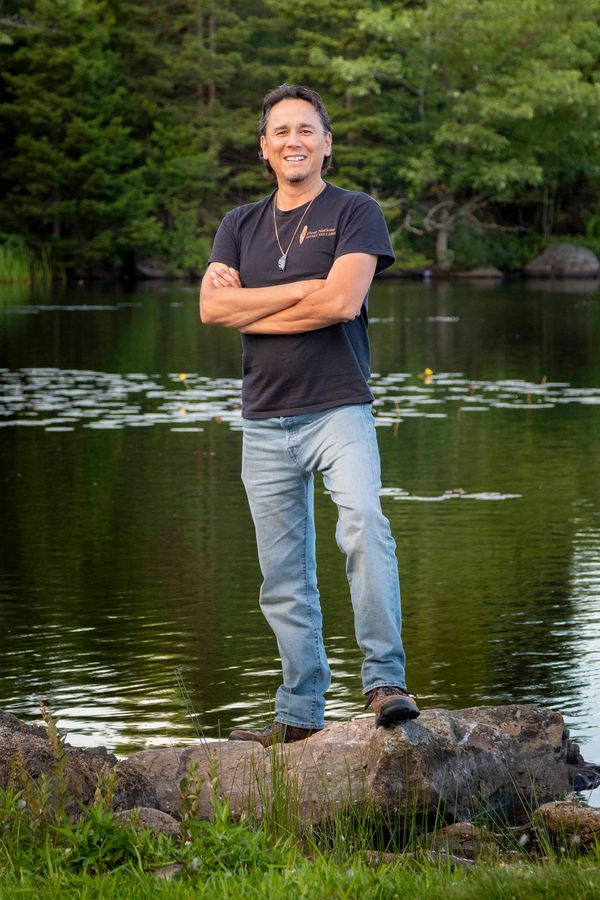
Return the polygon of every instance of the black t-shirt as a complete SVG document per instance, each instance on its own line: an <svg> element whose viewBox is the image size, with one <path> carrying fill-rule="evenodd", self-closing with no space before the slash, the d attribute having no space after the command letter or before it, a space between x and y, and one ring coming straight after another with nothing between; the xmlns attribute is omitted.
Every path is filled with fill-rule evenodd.
<svg viewBox="0 0 600 900"><path fill-rule="evenodd" d="M275 193L261 201L236 208L226 214L215 236L210 261L222 263L238 269L243 287L263 287L310 279L325 279L334 261L342 255L360 252L378 256L376 273L393 264L394 257L384 217L376 201L366 194L348 191L328 183L316 198L289 248L285 272L277 268L281 252L275 236L272 205L275 201ZM359 316L349 322L336 324L314 331L285 335L242 334L243 360L242 415L250 419L297 415L347 404L371 402L373 397L369 388L370 356L368 337L367 293ZM285 251L307 205L288 211L277 211L277 224L281 245Z"/></svg>

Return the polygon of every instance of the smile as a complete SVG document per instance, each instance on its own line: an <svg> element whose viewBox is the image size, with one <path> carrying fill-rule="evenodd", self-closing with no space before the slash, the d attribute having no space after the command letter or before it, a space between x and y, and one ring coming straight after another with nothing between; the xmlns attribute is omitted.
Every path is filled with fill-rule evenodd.
<svg viewBox="0 0 600 900"><path fill-rule="evenodd" d="M285 160L289 162L300 162L306 159L306 157L305 156L301 156L295 155L297 156L288 156L284 157Z"/></svg>

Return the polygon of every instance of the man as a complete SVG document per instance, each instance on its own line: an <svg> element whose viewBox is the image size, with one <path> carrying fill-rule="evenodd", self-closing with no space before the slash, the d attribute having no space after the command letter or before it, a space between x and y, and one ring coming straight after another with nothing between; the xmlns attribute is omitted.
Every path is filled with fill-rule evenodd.
<svg viewBox="0 0 600 900"><path fill-rule="evenodd" d="M338 508L337 543L346 556L357 640L365 656L362 669L363 689L380 725L387 726L419 716L418 706L406 689L401 633L400 594L394 539L380 505L380 465L371 407L366 298L374 274L392 264L393 252L380 207L367 195L341 189L321 179L331 163L332 133L320 95L306 87L283 84L265 97L260 125L260 152L268 173L275 177L277 188L267 199L231 210L220 224L200 293L201 321L241 330L243 345L242 413L244 429L242 476L255 526L263 581L259 605L276 636L282 661L283 681L275 697L275 721L262 730L235 730L229 739L258 741L265 746L304 739L324 727L324 697L331 679L323 643L322 620L316 579L313 480L318 471Z"/></svg>

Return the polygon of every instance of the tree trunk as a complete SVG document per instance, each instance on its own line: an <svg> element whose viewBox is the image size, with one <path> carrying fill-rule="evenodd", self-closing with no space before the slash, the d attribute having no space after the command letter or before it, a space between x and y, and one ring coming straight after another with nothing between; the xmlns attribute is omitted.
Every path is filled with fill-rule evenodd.
<svg viewBox="0 0 600 900"><path fill-rule="evenodd" d="M212 67L214 65L216 58L216 17L212 14L209 18L209 46L211 65ZM216 83L212 77L208 85L208 91L209 103L212 103L216 98Z"/></svg>
<svg viewBox="0 0 600 900"><path fill-rule="evenodd" d="M202 120L203 112L205 101L205 91L204 86L199 80L196 88L197 108L198 116L199 120ZM200 47L204 49L204 20L202 15L200 14L197 19L196 26L196 33Z"/></svg>
<svg viewBox="0 0 600 900"><path fill-rule="evenodd" d="M449 237L451 230L452 221L449 211L444 207L440 212L437 224L436 247L436 260L437 268L446 271L450 269L451 265L449 257Z"/></svg>

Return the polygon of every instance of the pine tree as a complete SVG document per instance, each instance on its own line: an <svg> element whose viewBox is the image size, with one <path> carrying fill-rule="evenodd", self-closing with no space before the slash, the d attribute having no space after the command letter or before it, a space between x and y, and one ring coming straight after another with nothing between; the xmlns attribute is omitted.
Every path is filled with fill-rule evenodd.
<svg viewBox="0 0 600 900"><path fill-rule="evenodd" d="M47 243L51 246L54 264L70 270L84 270L94 266L123 267L141 236L146 240L157 232L143 188L141 173L141 147L127 122L128 100L114 53L110 50L110 22L104 3L93 0L33 0L27 15L34 26L17 34L11 71L5 73L6 97L0 111L4 128L13 130L13 152L2 174L8 188L2 221L4 229L24 235L30 244Z"/></svg>

